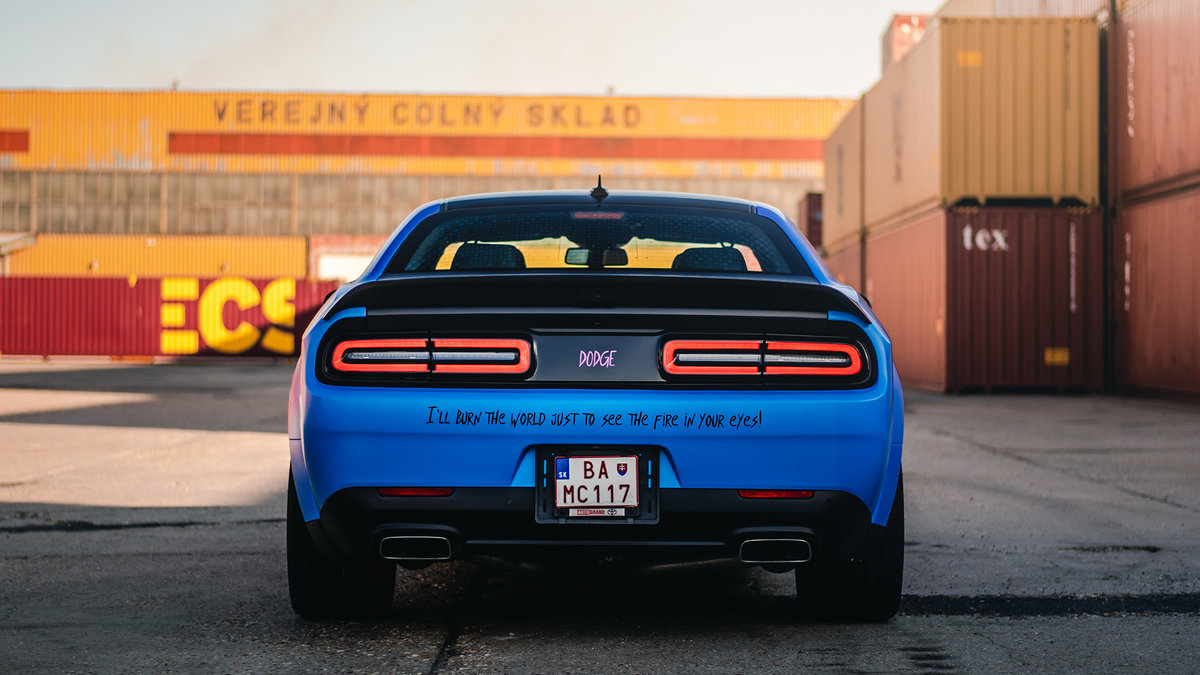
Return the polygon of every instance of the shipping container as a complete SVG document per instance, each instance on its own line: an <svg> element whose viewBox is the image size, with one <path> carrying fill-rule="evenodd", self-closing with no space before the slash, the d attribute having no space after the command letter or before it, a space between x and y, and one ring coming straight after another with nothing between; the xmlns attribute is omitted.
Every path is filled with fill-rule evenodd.
<svg viewBox="0 0 1200 675"><path fill-rule="evenodd" d="M930 16L922 14L894 14L882 38L882 63L881 72L885 72L891 64L900 60L921 37L928 24Z"/></svg>
<svg viewBox="0 0 1200 675"><path fill-rule="evenodd" d="M1110 79L1117 92L1115 99L1117 106L1112 122L1117 140L1117 169L1119 189L1123 199L1141 198L1200 184L1200 79L1200 7L1195 0L1149 0L1126 4L1115 32L1116 70Z"/></svg>
<svg viewBox="0 0 1200 675"><path fill-rule="evenodd" d="M1195 262L1200 248L1200 188L1122 208L1116 234L1116 313L1118 327L1115 364L1118 388L1190 394L1200 394L1200 270Z"/></svg>
<svg viewBox="0 0 1200 675"><path fill-rule="evenodd" d="M836 252L828 255L823 259L825 265L836 280L842 283L850 285L860 292L864 292L863 279L863 267L862 262L863 250L861 241L855 241Z"/></svg>
<svg viewBox="0 0 1200 675"><path fill-rule="evenodd" d="M925 32L923 39L864 96L864 225L869 229L935 207L1000 199L1059 203L1065 199L1092 206L1099 202L1099 29L1093 19L944 19Z"/></svg>
<svg viewBox="0 0 1200 675"><path fill-rule="evenodd" d="M9 275L24 277L90 277L95 278L158 277L176 275L206 277L229 275L248 277L307 277L306 241L303 237L139 235L39 234L35 244L13 253L9 262Z"/></svg>
<svg viewBox="0 0 1200 675"><path fill-rule="evenodd" d="M241 277L202 278L181 276L157 279L139 278L0 278L0 355L175 356L295 356L300 336L329 292L336 289L337 282L318 282L292 278L252 279Z"/></svg>
<svg viewBox="0 0 1200 675"><path fill-rule="evenodd" d="M863 124L865 101L860 101L845 116L826 141L824 149L825 165L825 185L823 201L823 225L822 238L824 247L832 253L860 239L863 228L863 173Z"/></svg>
<svg viewBox="0 0 1200 675"><path fill-rule="evenodd" d="M1095 17L1107 14L1110 0L949 0L938 11L935 17L1010 17L1014 18L1057 17Z"/></svg>
<svg viewBox="0 0 1200 675"><path fill-rule="evenodd" d="M810 192L806 194L799 204L799 215L797 223L808 240L814 247L819 249L822 244L823 228L823 194Z"/></svg>
<svg viewBox="0 0 1200 675"><path fill-rule="evenodd" d="M1104 309L1102 216L1099 209L1039 207L970 207L932 210L872 231L866 240L866 292L892 339L896 366L906 386L948 392L1012 388L1029 389L1100 391L1104 385Z"/></svg>
<svg viewBox="0 0 1200 675"><path fill-rule="evenodd" d="M358 94L274 92L68 91L0 90L0 130L4 130L6 167L34 171L96 171L485 176L610 176L787 178L819 171L821 143L851 103L840 99L774 99Z"/></svg>

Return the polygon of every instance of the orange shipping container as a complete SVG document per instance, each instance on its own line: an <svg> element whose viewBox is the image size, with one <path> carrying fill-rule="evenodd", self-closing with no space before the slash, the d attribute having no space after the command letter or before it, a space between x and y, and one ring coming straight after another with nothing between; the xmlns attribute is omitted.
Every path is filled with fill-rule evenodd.
<svg viewBox="0 0 1200 675"><path fill-rule="evenodd" d="M847 114L825 142L824 148L825 176L825 188L823 200L823 217L822 242L827 250L834 252L859 239L862 231L862 203L863 131L864 101L859 101Z"/></svg>
<svg viewBox="0 0 1200 675"><path fill-rule="evenodd" d="M1111 80L1117 91L1117 110L1113 120L1118 146L1117 153L1119 190L1124 198L1142 197L1200 184L1200 63L1200 7L1195 0L1150 0L1136 4L1127 3L1116 31L1117 68Z"/></svg>
<svg viewBox="0 0 1200 675"><path fill-rule="evenodd" d="M1088 205L1099 203L1099 31L1094 19L943 19L931 28L902 61L891 68L864 97L864 222L868 230L906 215L971 199L984 204L988 199L1051 200L1073 199Z"/></svg>
<svg viewBox="0 0 1200 675"><path fill-rule="evenodd" d="M303 278L307 276L306 243L304 237L173 235L163 236L129 235L43 234L37 236L35 245L12 253L9 262L9 275L19 277L79 277L108 278L180 276L211 277L227 275L256 278L290 277Z"/></svg>

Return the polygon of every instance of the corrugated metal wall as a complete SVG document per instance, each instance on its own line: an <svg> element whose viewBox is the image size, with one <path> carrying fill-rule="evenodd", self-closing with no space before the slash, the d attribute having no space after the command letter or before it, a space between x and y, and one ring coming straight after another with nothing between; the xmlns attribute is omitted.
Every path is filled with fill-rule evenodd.
<svg viewBox="0 0 1200 675"><path fill-rule="evenodd" d="M16 90L0 92L0 129L28 136L28 148L5 157L10 168L27 170L345 174L480 176L587 176L602 173L614 176L764 178L784 179L812 175L820 160L820 143L849 105L839 99L702 99L609 97L370 95L269 92L141 92Z"/></svg>
<svg viewBox="0 0 1200 675"><path fill-rule="evenodd" d="M853 241L857 241L862 231L862 166L864 101L859 101L847 114L825 142L824 150L825 164L825 177L823 236L823 244L830 251L836 251Z"/></svg>
<svg viewBox="0 0 1200 675"><path fill-rule="evenodd" d="M1113 46L1117 52L1117 67L1112 79L1119 93L1113 119L1117 134L1118 180L1123 198L1135 198L1170 189L1200 184L1200 91L1200 11L1195 0L1155 0L1134 5L1121 15Z"/></svg>
<svg viewBox="0 0 1200 675"><path fill-rule="evenodd" d="M1117 232L1116 253L1117 270L1116 291L1118 327L1116 362L1118 383L1121 387L1194 394L1200 393L1200 269L1197 265L1197 256L1200 251L1200 187L1189 191L1130 206L1122 210Z"/></svg>
<svg viewBox="0 0 1200 675"><path fill-rule="evenodd" d="M195 173L29 172L0 170L0 232L143 234L294 235L320 234L387 235L417 206L436 199L483 192L534 189L582 189L594 186L596 173L586 177L501 177L392 175L294 175ZM667 178L604 176L604 184L612 189L659 190L721 194L759 201L785 208L820 186L819 167L816 174L785 179L726 178L718 177Z"/></svg>
<svg viewBox="0 0 1200 675"><path fill-rule="evenodd" d="M937 391L944 391L946 382L946 211L937 209L871 233L866 240L866 254L864 291L892 340L894 361L904 386Z"/></svg>
<svg viewBox="0 0 1200 675"><path fill-rule="evenodd" d="M854 287L858 291L862 292L864 288L863 284L862 247L861 242L855 242L826 257L823 262L836 280Z"/></svg>
<svg viewBox="0 0 1200 675"><path fill-rule="evenodd" d="M295 356L300 336L329 292L336 289L338 282L317 282L285 278L270 279L173 277L160 279L106 279L0 278L0 354L18 355L191 356L250 355Z"/></svg>
<svg viewBox="0 0 1200 675"><path fill-rule="evenodd" d="M34 245L9 255L9 275L23 277L141 277L186 276L209 277L228 275L248 277L290 277L303 278L307 276L307 244L303 237L152 236L136 235L39 234Z"/></svg>

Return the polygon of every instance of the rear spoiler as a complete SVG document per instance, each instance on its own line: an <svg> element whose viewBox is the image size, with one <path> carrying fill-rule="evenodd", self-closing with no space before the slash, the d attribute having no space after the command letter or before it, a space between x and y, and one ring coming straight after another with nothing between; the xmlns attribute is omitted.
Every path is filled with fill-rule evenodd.
<svg viewBox="0 0 1200 675"><path fill-rule="evenodd" d="M858 303L836 288L822 285L814 279L755 274L712 275L605 272L552 272L464 273L447 272L399 275L361 283L348 290L324 316L328 319L344 309L363 307L369 316L374 313L388 314L398 310L433 310L439 313L459 308L485 309L524 308L563 308L589 310L650 310L658 308L677 310L729 310L735 312L784 312L809 318L827 319L829 311L845 312L869 324L872 320Z"/></svg>

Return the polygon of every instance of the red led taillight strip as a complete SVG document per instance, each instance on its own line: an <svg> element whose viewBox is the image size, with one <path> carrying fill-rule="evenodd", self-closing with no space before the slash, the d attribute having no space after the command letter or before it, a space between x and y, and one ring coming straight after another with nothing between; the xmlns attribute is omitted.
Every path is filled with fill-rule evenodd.
<svg viewBox="0 0 1200 675"><path fill-rule="evenodd" d="M820 375L851 376L859 374L862 370L862 363L858 350L852 345L832 343L794 342L768 341L767 345L765 373L769 375L773 374L788 375ZM819 354L813 359L818 361L820 353L831 354L841 354L848 357L848 362L843 365L771 365L770 358L774 352L809 352Z"/></svg>
<svg viewBox="0 0 1200 675"><path fill-rule="evenodd" d="M531 363L531 351L529 342L522 339L433 339L433 373L521 374L528 371ZM439 363L439 357L461 359L473 362L465 363ZM505 362L510 361L515 355L516 363L488 363L501 357ZM501 352L498 356L496 350Z"/></svg>
<svg viewBox="0 0 1200 675"><path fill-rule="evenodd" d="M429 355L428 342L424 339L372 339L370 340L350 340L338 344L333 353L332 363L335 370L350 372L427 372ZM420 361L399 363L395 362L346 362L347 351L381 355L391 352L402 352L422 355Z"/></svg>
<svg viewBox="0 0 1200 675"><path fill-rule="evenodd" d="M407 339L381 339L347 340L337 345L332 356L332 365L335 370L346 372L412 373L459 374L522 374L529 371L532 360L531 343L522 339L425 339L411 338Z"/></svg>
<svg viewBox="0 0 1200 675"><path fill-rule="evenodd" d="M761 342L748 340L670 340L663 347L663 368L669 374L688 374L753 375L759 374L760 370L757 363L751 366L697 365L678 363L676 358L681 352L703 356L709 356L716 360L723 356L738 356L753 355L757 357L761 351Z"/></svg>

